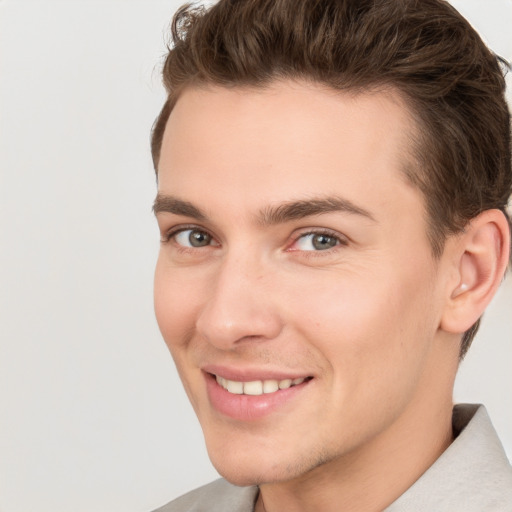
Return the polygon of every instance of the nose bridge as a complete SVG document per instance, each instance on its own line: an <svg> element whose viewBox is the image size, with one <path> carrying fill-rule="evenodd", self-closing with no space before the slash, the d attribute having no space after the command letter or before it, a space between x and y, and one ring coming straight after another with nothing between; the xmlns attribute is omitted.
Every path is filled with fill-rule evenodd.
<svg viewBox="0 0 512 512"><path fill-rule="evenodd" d="M199 334L212 344L224 349L229 349L242 340L270 339L278 335L281 328L281 324L278 312L273 305L271 277L261 258L248 252L237 253L233 251L222 260L216 270L216 275L212 282L212 288L207 291L207 299L198 317L196 326Z"/></svg>

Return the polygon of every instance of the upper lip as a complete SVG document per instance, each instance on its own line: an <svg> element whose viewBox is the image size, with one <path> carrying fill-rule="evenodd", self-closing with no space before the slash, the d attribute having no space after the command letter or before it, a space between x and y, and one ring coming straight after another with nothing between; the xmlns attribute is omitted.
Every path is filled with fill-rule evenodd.
<svg viewBox="0 0 512 512"><path fill-rule="evenodd" d="M225 378L225 379L234 381L243 382L271 380L275 380L279 381L287 379L305 378L312 376L306 372L302 372L287 370L280 370L260 368L251 368L231 367L213 364L209 364L202 367L201 368L204 372Z"/></svg>

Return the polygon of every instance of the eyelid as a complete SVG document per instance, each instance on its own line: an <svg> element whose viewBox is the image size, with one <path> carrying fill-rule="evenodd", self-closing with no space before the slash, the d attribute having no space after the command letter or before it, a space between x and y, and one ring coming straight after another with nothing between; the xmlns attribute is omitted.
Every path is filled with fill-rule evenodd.
<svg viewBox="0 0 512 512"><path fill-rule="evenodd" d="M286 245L286 251L292 252L313 253L320 255L323 253L330 253L341 247L347 246L350 241L349 237L337 231L327 228L313 228L309 227L302 229L291 235L291 239ZM331 237L336 238L338 242L335 247L321 251L307 251L299 249L294 249L293 246L303 237L309 235L325 235ZM171 242L174 237L183 231L192 230L196 230L204 233L211 237L214 243L204 247L219 246L221 245L213 234L209 230L195 224L181 224L170 228L161 234L161 243L164 244ZM182 250L188 248L177 244ZM196 250L200 248L192 248L192 250Z"/></svg>
<svg viewBox="0 0 512 512"><path fill-rule="evenodd" d="M182 232L189 230L203 232L209 236L216 243L212 245L220 245L213 234L208 230L200 226L192 224L181 224L183 225L174 226L163 232L160 239L162 244L169 243L177 235Z"/></svg>
<svg viewBox="0 0 512 512"><path fill-rule="evenodd" d="M343 234L328 228L305 228L297 233L293 235L291 242L288 246L287 251L293 252L316 253L318 254L331 252L337 248L341 246L347 246L350 240L347 236ZM336 238L338 242L335 247L321 251L306 251L299 249L293 249L292 245L294 245L303 237L307 236L309 235L325 235L331 237Z"/></svg>

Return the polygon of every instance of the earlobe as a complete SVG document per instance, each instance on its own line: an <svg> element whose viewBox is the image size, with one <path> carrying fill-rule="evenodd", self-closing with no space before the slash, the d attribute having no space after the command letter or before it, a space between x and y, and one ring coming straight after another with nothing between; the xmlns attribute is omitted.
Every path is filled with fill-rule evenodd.
<svg viewBox="0 0 512 512"><path fill-rule="evenodd" d="M481 316L497 290L503 278L508 263L510 242L510 231L508 222L504 214L499 210L487 210L472 220L461 235L457 248L458 255L456 259L457 273L456 285L448 291L448 301L442 319L440 327L447 332L456 333L465 333Z"/></svg>

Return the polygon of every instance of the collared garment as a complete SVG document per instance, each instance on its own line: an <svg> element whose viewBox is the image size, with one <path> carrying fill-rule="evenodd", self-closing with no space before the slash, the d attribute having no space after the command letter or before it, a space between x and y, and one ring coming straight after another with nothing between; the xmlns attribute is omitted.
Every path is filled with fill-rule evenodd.
<svg viewBox="0 0 512 512"><path fill-rule="evenodd" d="M453 412L453 429L455 437L454 441L436 461L409 489L382 512L512 512L512 468L483 405L464 404L455 406ZM184 495L154 512L253 512L258 493L258 487L235 487L224 480L220 479Z"/></svg>

